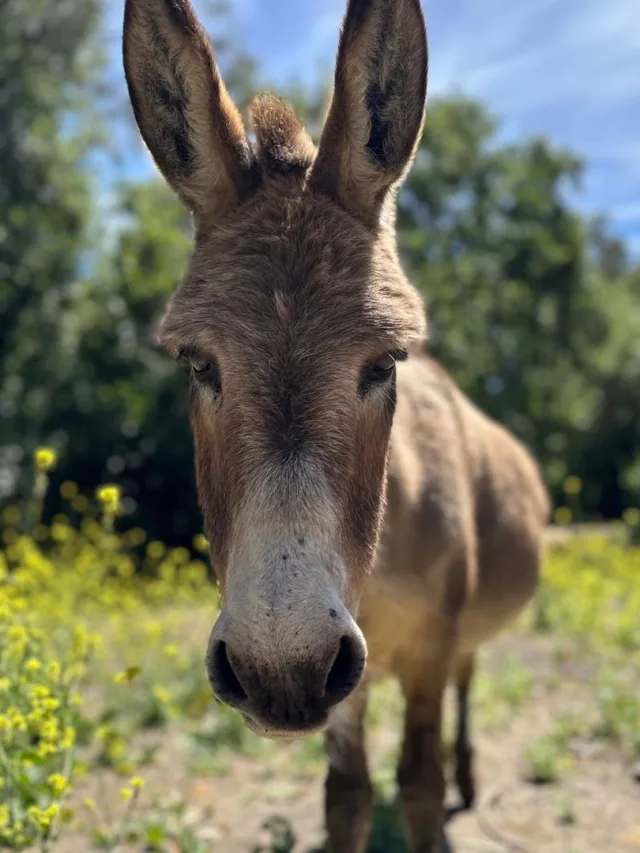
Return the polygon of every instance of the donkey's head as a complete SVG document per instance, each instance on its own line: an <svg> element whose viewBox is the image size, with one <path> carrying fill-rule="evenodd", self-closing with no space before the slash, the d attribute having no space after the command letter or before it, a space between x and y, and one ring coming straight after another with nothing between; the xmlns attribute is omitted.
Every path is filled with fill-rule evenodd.
<svg viewBox="0 0 640 853"><path fill-rule="evenodd" d="M208 674L217 696L241 710L251 727L264 734L300 733L324 725L329 709L354 690L364 670L366 647L353 615L376 548L384 501L386 457L395 404L395 364L425 332L422 303L401 272L394 243L394 192L410 164L422 126L428 52L419 0L350 0L340 42L333 99L317 152L291 108L271 95L257 98L251 110L256 142L252 145L218 72L209 43L187 0L126 0L124 40L125 67L132 103L141 132L163 175L194 215L195 245L188 272L169 305L161 330L162 344L191 367L190 406L199 499L224 606L211 635L207 657Z"/></svg>

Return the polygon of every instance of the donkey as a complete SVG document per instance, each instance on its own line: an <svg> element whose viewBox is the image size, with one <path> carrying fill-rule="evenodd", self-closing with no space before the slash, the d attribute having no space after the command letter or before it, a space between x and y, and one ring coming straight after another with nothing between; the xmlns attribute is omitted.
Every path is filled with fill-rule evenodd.
<svg viewBox="0 0 640 853"><path fill-rule="evenodd" d="M124 65L133 108L141 134L164 177L194 216L194 247L187 273L171 299L159 330L162 345L190 368L190 418L194 441L197 490L223 605L208 642L206 669L216 696L241 712L251 730L270 737L292 737L325 728L330 766L324 798L329 844L332 853L364 853L373 808L363 729L367 682L379 672L397 675L405 698L404 742L398 773L400 800L413 852L432 853L441 837L445 788L440 730L444 689L450 679L457 685L459 710L455 777L465 805L473 801L472 751L468 734L468 694L476 648L522 609L535 590L549 502L536 465L519 441L478 411L437 363L423 353L426 325L422 299L403 274L396 249L394 195L413 157L422 131L427 75L426 33L419 0L349 0L340 39L333 96L317 150L292 108L272 95L260 95L251 106L254 140L250 139L220 77L209 41L187 0L125 0Z"/></svg>

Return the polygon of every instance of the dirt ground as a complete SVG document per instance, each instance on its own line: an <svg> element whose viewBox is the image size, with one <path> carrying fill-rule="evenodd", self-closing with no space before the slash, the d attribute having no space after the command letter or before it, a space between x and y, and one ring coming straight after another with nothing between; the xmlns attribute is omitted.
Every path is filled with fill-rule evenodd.
<svg viewBox="0 0 640 853"><path fill-rule="evenodd" d="M537 784L527 781L522 756L529 742L551 731L560 714L588 711L593 695L585 665L559 655L557 649L536 638L507 636L495 644L482 666L488 673L505 652L516 653L531 675L532 688L519 708L506 712L485 699L473 727L480 800L472 812L455 812L456 792L451 788L447 801L454 811L447 825L443 849L457 853L629 853L640 848L640 783L629 760L608 744L577 736L569 742L569 758L556 783ZM206 747L193 748L183 730L171 729L143 735L160 748L155 760L144 773L147 781L141 806L154 800L187 802L184 822L191 823L213 853L250 853L267 840L262 825L275 814L288 819L297 839L296 853L307 853L323 845L322 799L324 764L320 749L311 762L296 762L294 745L274 746L267 755L254 757L228 754L224 761L207 764ZM373 769L386 766L388 775L393 773L393 759L400 723L399 705L391 702L369 741ZM92 795L102 804L116 803L121 782L105 773L100 779L93 773L79 791L81 797ZM87 836L79 833L66 837L61 853L88 853Z"/></svg>

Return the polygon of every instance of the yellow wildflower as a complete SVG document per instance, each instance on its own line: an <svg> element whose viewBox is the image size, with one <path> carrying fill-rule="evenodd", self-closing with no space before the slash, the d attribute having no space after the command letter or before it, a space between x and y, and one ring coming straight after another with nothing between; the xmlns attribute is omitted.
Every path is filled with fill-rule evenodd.
<svg viewBox="0 0 640 853"><path fill-rule="evenodd" d="M120 506L121 492L119 485L103 485L98 488L96 494L98 499L102 505L105 512L110 513L116 513Z"/></svg>
<svg viewBox="0 0 640 853"><path fill-rule="evenodd" d="M51 537L54 542L64 542L70 540L73 534L71 527L67 524L53 524L51 530Z"/></svg>
<svg viewBox="0 0 640 853"><path fill-rule="evenodd" d="M146 533L143 529L139 528L133 528L125 534L126 538L131 545L135 547L141 545L145 542L146 538Z"/></svg>
<svg viewBox="0 0 640 853"><path fill-rule="evenodd" d="M39 759L44 759L48 756L53 754L57 751L55 746L51 743L43 741L36 747L36 753Z"/></svg>
<svg viewBox="0 0 640 853"><path fill-rule="evenodd" d="M152 559L158 559L162 558L166 551L165 545L159 541L155 540L148 543L146 549L148 556Z"/></svg>
<svg viewBox="0 0 640 853"><path fill-rule="evenodd" d="M27 809L27 815L29 818L40 830L47 831L53 821L58 815L60 812L60 806L53 804L43 810L36 806L32 806Z"/></svg>
<svg viewBox="0 0 640 853"><path fill-rule="evenodd" d="M187 564L190 558L190 554L187 548L183 547L179 547L172 549L170 555L176 565L178 566Z"/></svg>
<svg viewBox="0 0 640 853"><path fill-rule="evenodd" d="M45 472L52 470L55 466L57 459L57 453L53 448L43 446L35 450L34 457L35 464L38 470Z"/></svg>
<svg viewBox="0 0 640 853"><path fill-rule="evenodd" d="M63 737L60 742L60 748L67 750L72 748L74 744L75 740L75 731L71 726L65 727Z"/></svg>
<svg viewBox="0 0 640 853"><path fill-rule="evenodd" d="M70 665L64 672L63 680L66 685L69 685L81 678L85 674L86 668L82 663L77 662Z"/></svg>
<svg viewBox="0 0 640 853"><path fill-rule="evenodd" d="M623 513L623 519L626 524L632 527L640 525L640 508L635 507L631 507L626 509Z"/></svg>
<svg viewBox="0 0 640 853"><path fill-rule="evenodd" d="M50 719L42 724L41 731L42 738L48 741L55 741L59 734L59 725L56 719Z"/></svg>
<svg viewBox="0 0 640 853"><path fill-rule="evenodd" d="M36 708L30 712L27 716L27 721L29 725L33 728L37 728L44 720L46 715L44 709L40 708Z"/></svg>
<svg viewBox="0 0 640 853"><path fill-rule="evenodd" d="M82 778L88 775L89 771L89 765L85 762L76 762L73 771L74 778Z"/></svg>
<svg viewBox="0 0 640 853"><path fill-rule="evenodd" d="M118 684L122 684L131 682L140 672L140 667L132 666L121 672L114 674L113 679L114 683Z"/></svg>
<svg viewBox="0 0 640 853"><path fill-rule="evenodd" d="M47 669L47 674L50 680L57 681L60 675L60 665L58 661L53 661L48 664Z"/></svg>
<svg viewBox="0 0 640 853"><path fill-rule="evenodd" d="M21 732L26 732L28 727L26 719L20 711L16 709L9 709L10 723L14 731Z"/></svg>
<svg viewBox="0 0 640 853"><path fill-rule="evenodd" d="M19 643L21 644L27 642L27 633L23 626L14 625L9 628L7 633L9 641L13 643Z"/></svg>
<svg viewBox="0 0 640 853"><path fill-rule="evenodd" d="M68 787L68 782L61 773L53 773L47 779L47 784L55 794L59 796L66 791Z"/></svg>
<svg viewBox="0 0 640 853"><path fill-rule="evenodd" d="M27 810L27 816L32 823L39 829L44 830L48 829L48 823L46 820L45 815L43 810L36 806L30 806Z"/></svg>
<svg viewBox="0 0 640 853"><path fill-rule="evenodd" d="M154 685L152 689L152 693L154 697L158 702L162 704L168 704L171 700L171 694L169 690L165 687L161 685Z"/></svg>
<svg viewBox="0 0 640 853"><path fill-rule="evenodd" d="M109 743L106 751L110 759L116 761L122 757L125 751L125 743L123 739L115 736Z"/></svg>
<svg viewBox="0 0 640 853"><path fill-rule="evenodd" d="M160 638L163 632L163 623L154 620L147 623L145 627L147 635L150 641L157 642Z"/></svg>
<svg viewBox="0 0 640 853"><path fill-rule="evenodd" d="M554 518L555 522L559 525L567 525L571 523L572 517L572 513L570 508L565 506L557 508L554 514Z"/></svg>
<svg viewBox="0 0 640 853"><path fill-rule="evenodd" d="M61 484L60 489L60 493L63 498L67 500L71 500L77 495L79 490L77 484L71 481L66 481Z"/></svg>
<svg viewBox="0 0 640 853"><path fill-rule="evenodd" d="M51 804L53 805L48 806L45 811L45 815L49 822L55 819L58 815L60 811L60 806L56 804Z"/></svg>
<svg viewBox="0 0 640 853"><path fill-rule="evenodd" d="M16 506L12 505L5 508L0 516L2 520L7 526L11 526L16 525L20 522L21 516L20 509Z"/></svg>
<svg viewBox="0 0 640 853"><path fill-rule="evenodd" d="M571 495L576 495L580 493L582 489L582 482L580 478L574 475L570 475L565 478L563 485L564 490L566 494Z"/></svg>
<svg viewBox="0 0 640 853"><path fill-rule="evenodd" d="M85 512L88 508L89 502L86 496L81 494L79 494L72 498L71 504L72 508L77 512L81 513Z"/></svg>
<svg viewBox="0 0 640 853"><path fill-rule="evenodd" d="M198 534L193 537L193 545L195 549L203 553L207 553L208 549L208 542L203 534Z"/></svg>

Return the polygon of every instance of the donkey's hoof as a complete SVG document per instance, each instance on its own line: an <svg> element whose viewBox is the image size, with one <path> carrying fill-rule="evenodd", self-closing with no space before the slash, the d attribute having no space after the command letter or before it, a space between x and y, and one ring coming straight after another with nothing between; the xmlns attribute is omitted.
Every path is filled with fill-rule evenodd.
<svg viewBox="0 0 640 853"><path fill-rule="evenodd" d="M464 810L468 810L472 808L475 798L475 786L472 767L471 755L469 751L464 757L458 758L456 770L456 782L461 798Z"/></svg>

